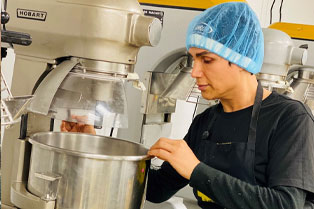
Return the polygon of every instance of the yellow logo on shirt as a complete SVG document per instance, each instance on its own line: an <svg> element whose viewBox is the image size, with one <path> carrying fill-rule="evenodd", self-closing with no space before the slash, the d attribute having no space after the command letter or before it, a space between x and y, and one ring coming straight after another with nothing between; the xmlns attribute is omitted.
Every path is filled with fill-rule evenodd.
<svg viewBox="0 0 314 209"><path fill-rule="evenodd" d="M203 200L201 201L208 202L215 202L213 200L201 192L197 190L197 195Z"/></svg>

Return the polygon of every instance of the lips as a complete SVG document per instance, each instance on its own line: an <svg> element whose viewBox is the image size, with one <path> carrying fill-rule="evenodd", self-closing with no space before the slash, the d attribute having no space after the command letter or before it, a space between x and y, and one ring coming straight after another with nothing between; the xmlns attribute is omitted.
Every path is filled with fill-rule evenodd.
<svg viewBox="0 0 314 209"><path fill-rule="evenodd" d="M210 85L206 84L206 85L198 84L198 89L201 91L203 91Z"/></svg>

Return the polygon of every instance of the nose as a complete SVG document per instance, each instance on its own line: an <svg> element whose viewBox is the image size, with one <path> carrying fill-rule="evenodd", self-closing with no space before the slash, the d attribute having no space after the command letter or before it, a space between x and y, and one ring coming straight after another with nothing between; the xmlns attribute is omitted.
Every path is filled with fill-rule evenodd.
<svg viewBox="0 0 314 209"><path fill-rule="evenodd" d="M201 65L198 61L194 61L193 68L191 74L192 77L195 78L200 78L202 76L202 72Z"/></svg>

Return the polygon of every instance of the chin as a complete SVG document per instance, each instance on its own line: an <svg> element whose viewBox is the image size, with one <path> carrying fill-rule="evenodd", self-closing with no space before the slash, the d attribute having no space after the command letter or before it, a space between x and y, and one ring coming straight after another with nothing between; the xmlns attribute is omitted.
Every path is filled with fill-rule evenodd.
<svg viewBox="0 0 314 209"><path fill-rule="evenodd" d="M203 98L207 100L213 100L217 99L213 94L209 94L205 92L203 92L201 93Z"/></svg>

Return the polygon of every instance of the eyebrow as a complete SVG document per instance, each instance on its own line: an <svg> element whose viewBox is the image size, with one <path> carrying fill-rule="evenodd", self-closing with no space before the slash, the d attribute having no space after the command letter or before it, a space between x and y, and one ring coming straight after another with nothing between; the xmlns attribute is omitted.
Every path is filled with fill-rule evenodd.
<svg viewBox="0 0 314 209"><path fill-rule="evenodd" d="M203 52L198 53L197 52L196 57L198 57L208 54L212 54L212 53L207 51L203 51Z"/></svg>

